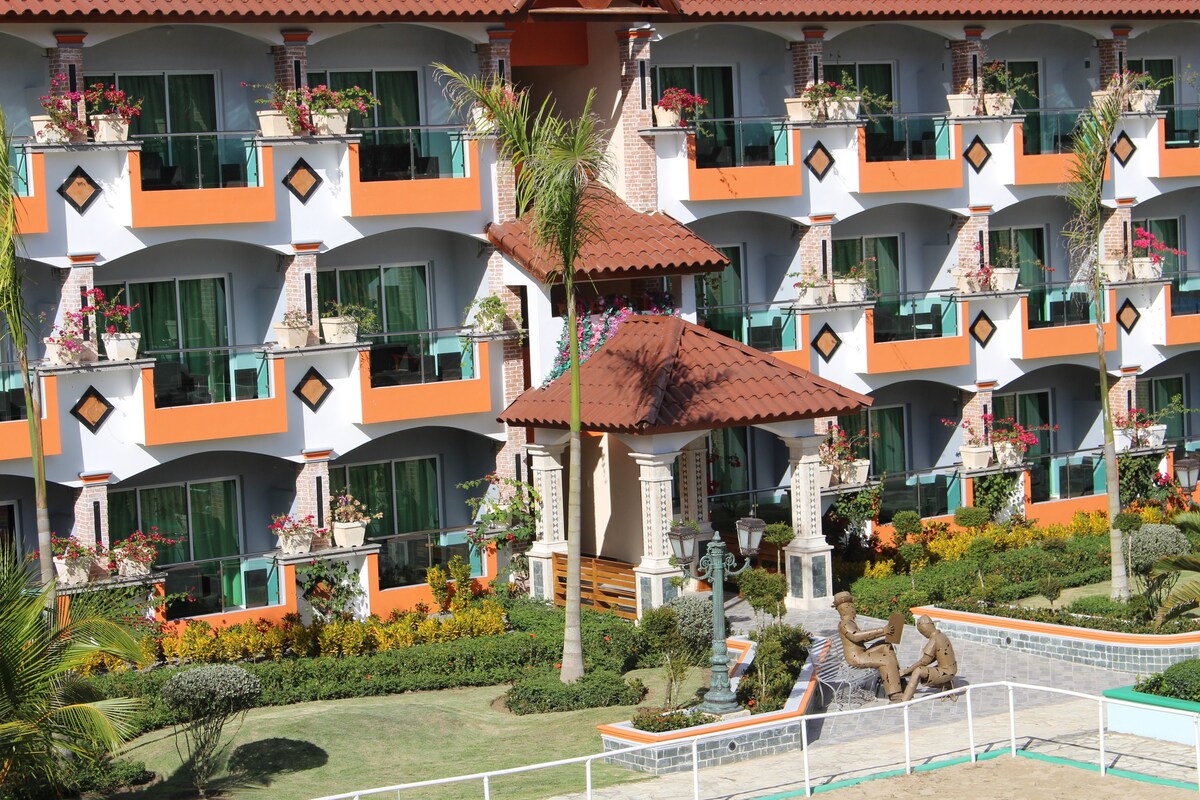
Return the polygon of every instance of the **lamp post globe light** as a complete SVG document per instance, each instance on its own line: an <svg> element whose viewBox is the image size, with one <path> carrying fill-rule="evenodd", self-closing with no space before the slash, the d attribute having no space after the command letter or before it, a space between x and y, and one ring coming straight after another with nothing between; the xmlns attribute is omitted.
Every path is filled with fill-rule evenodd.
<svg viewBox="0 0 1200 800"><path fill-rule="evenodd" d="M1198 480L1200 480L1200 459L1189 455L1188 457L1179 459L1175 463L1176 476L1181 486L1189 495L1195 491Z"/></svg>
<svg viewBox="0 0 1200 800"><path fill-rule="evenodd" d="M749 517L738 520L736 525L739 547L746 560L742 567L736 567L735 555L729 552L718 533L714 532L706 553L694 564L698 534L695 529L685 526L673 526L668 535L673 554L687 577L708 581L712 587L713 615L713 632L710 685L704 700L698 707L699 712L717 715L725 715L741 710L730 686L724 610L724 581L727 576L737 575L749 567L751 557L757 553L765 525L762 519Z"/></svg>

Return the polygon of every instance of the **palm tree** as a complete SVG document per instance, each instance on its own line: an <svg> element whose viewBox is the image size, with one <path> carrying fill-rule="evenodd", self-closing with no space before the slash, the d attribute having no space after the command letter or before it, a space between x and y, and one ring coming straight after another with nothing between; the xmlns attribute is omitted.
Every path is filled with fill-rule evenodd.
<svg viewBox="0 0 1200 800"><path fill-rule="evenodd" d="M489 82L460 74L443 64L434 67L449 79L447 93L455 109L460 112L479 107L488 118L500 158L511 162L516 178L516 207L518 214L528 213L537 246L552 254L558 267L547 277L548 282L562 281L566 295L569 354L570 405L567 528L567 575L564 644L560 679L567 684L578 680L584 673L581 633L581 404L576 299L574 284L576 265L584 246L597 235L589 187L607 176L610 164L598 119L590 112L595 92L589 92L581 116L567 120L558 115L550 98L533 115L526 92L515 92L498 80Z"/></svg>
<svg viewBox="0 0 1200 800"><path fill-rule="evenodd" d="M1128 82L1120 82L1105 98L1080 114L1073 132L1073 160L1065 196L1075 212L1063 232L1069 243L1069 253L1073 278L1087 280L1097 310L1096 325L1098 372L1105 440L1104 449L1110 530L1111 572L1111 596L1113 600L1128 601L1130 596L1129 583L1123 552L1122 533L1114 523L1121 509L1113 420L1110 408L1104 321L1104 315L1099 311L1103 299L1102 274L1099 263L1099 240L1103 225L1102 192L1111 144L1132 87Z"/></svg>
<svg viewBox="0 0 1200 800"><path fill-rule="evenodd" d="M51 587L33 580L25 563L19 561L13 549L0 549L0 795L8 796L19 788L53 783L61 771L61 758L69 753L90 758L101 752L114 752L130 734L132 717L141 704L128 698L101 699L79 673L81 668L99 652L136 664L142 657L135 636L104 612L99 596L78 595L60 606L54 603Z"/></svg>
<svg viewBox="0 0 1200 800"><path fill-rule="evenodd" d="M42 582L52 587L55 575L52 559L51 535L46 492L45 465L41 418L41 399L31 382L27 350L28 342L27 333L32 323L23 301L22 274L17 264L16 249L20 234L14 199L15 171L10 159L10 138L7 131L3 109L0 107L0 315L4 318L20 368L31 447L31 459L34 476L36 517L40 573ZM53 591L48 596L48 602L53 603Z"/></svg>

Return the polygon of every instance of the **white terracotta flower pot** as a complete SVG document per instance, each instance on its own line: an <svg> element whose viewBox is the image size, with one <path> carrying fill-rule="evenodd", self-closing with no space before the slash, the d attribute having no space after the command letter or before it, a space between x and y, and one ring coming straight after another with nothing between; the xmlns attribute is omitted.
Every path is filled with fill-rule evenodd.
<svg viewBox="0 0 1200 800"><path fill-rule="evenodd" d="M1124 452L1133 448L1133 437L1131 431L1123 428L1114 428L1114 444L1116 452Z"/></svg>
<svg viewBox="0 0 1200 800"><path fill-rule="evenodd" d="M1100 267L1104 280L1108 282L1121 282L1129 279L1129 269L1127 264L1121 260L1104 260L1100 262Z"/></svg>
<svg viewBox="0 0 1200 800"><path fill-rule="evenodd" d="M320 323L323 337L326 343L334 344L356 343L359 324L353 317L329 317L320 319Z"/></svg>
<svg viewBox="0 0 1200 800"><path fill-rule="evenodd" d="M866 300L867 294L867 280L860 279L834 278L833 283L833 290L836 301L840 303L862 302Z"/></svg>
<svg viewBox="0 0 1200 800"><path fill-rule="evenodd" d="M48 115L35 115L30 117L35 142L39 144L65 144L71 142L71 137L58 130L49 127L52 118Z"/></svg>
<svg viewBox="0 0 1200 800"><path fill-rule="evenodd" d="M333 539L336 547L358 547L364 543L367 526L367 522L355 522L351 523L339 522L333 522Z"/></svg>
<svg viewBox="0 0 1200 800"><path fill-rule="evenodd" d="M294 536L279 537L279 550L285 555L289 555L304 554L310 552L312 541L312 535L292 535Z"/></svg>
<svg viewBox="0 0 1200 800"><path fill-rule="evenodd" d="M870 464L869 459L857 459L852 462L851 476L853 484L863 484L867 482L869 476Z"/></svg>
<svg viewBox="0 0 1200 800"><path fill-rule="evenodd" d="M1156 111L1159 98L1159 90L1155 89L1134 90L1129 95L1130 110L1134 113L1150 114Z"/></svg>
<svg viewBox="0 0 1200 800"><path fill-rule="evenodd" d="M992 456L992 447L985 445L972 446L970 445L962 445L959 450L960 455L964 469L969 470L974 470L985 469L990 465Z"/></svg>
<svg viewBox="0 0 1200 800"><path fill-rule="evenodd" d="M1146 446L1152 448L1157 448L1163 446L1167 429L1166 424L1155 424L1146 428L1146 432L1148 440Z"/></svg>
<svg viewBox="0 0 1200 800"><path fill-rule="evenodd" d="M978 293L980 289L976 275L973 271L959 268L950 269L950 273L954 279L956 291L962 294L969 294Z"/></svg>
<svg viewBox="0 0 1200 800"><path fill-rule="evenodd" d="M986 113L991 116L1007 116L1012 114L1015 101L1015 96L1007 93L986 93L984 96L984 101Z"/></svg>
<svg viewBox="0 0 1200 800"><path fill-rule="evenodd" d="M680 113L674 110L662 108L656 105L653 110L654 112L655 126L661 128L680 127Z"/></svg>
<svg viewBox="0 0 1200 800"><path fill-rule="evenodd" d="M798 289L797 304L803 306L819 306L827 304L830 301L833 289L832 284L823 284L816 286L803 287Z"/></svg>
<svg viewBox="0 0 1200 800"><path fill-rule="evenodd" d="M803 99L796 97L785 98L785 106L789 120L796 122L812 122L817 116L815 108Z"/></svg>
<svg viewBox="0 0 1200 800"><path fill-rule="evenodd" d="M273 323L272 328L275 334L277 343L279 347L287 349L302 348L307 344L309 332L309 326L296 327L284 325L283 323Z"/></svg>
<svg viewBox="0 0 1200 800"><path fill-rule="evenodd" d="M150 571L150 565L126 558L119 558L117 561L117 569L119 577L143 577L149 575Z"/></svg>
<svg viewBox="0 0 1200 800"><path fill-rule="evenodd" d="M948 94L946 97L949 110L949 116L954 117L967 117L976 115L976 97L971 94Z"/></svg>
<svg viewBox="0 0 1200 800"><path fill-rule="evenodd" d="M88 582L93 561L89 560L73 560L69 561L60 557L54 557L53 562L55 566L58 582L65 587L70 587L82 585Z"/></svg>
<svg viewBox="0 0 1200 800"><path fill-rule="evenodd" d="M331 135L344 136L348 133L349 110L326 109L328 110L313 112L312 119L317 135Z"/></svg>
<svg viewBox="0 0 1200 800"><path fill-rule="evenodd" d="M828 119L831 121L847 121L856 119L858 115L861 103L860 99L855 98L838 101L831 101L828 105Z"/></svg>
<svg viewBox="0 0 1200 800"><path fill-rule="evenodd" d="M1156 280L1162 277L1162 264L1161 260L1156 263L1154 259L1149 257L1132 258L1132 270L1134 279L1139 280Z"/></svg>
<svg viewBox="0 0 1200 800"><path fill-rule="evenodd" d="M1015 268L994 268L992 274L992 282L994 291L1001 292L1015 291L1019 277L1019 269Z"/></svg>
<svg viewBox="0 0 1200 800"><path fill-rule="evenodd" d="M818 490L824 490L832 485L834 474L834 469L832 465L822 465L818 466L817 481L817 486Z"/></svg>
<svg viewBox="0 0 1200 800"><path fill-rule="evenodd" d="M50 343L49 339L43 339L47 349L47 357L52 365L63 366L94 362L98 360L98 354L94 342L90 341L80 342L78 350L73 351L62 345Z"/></svg>
<svg viewBox="0 0 1200 800"><path fill-rule="evenodd" d="M93 115L89 118L94 130L94 141L100 143L123 142L128 140L130 121L112 113L104 115Z"/></svg>
<svg viewBox="0 0 1200 800"><path fill-rule="evenodd" d="M1022 453L1015 442L995 442L994 447L997 463L1003 466L1014 466L1020 463Z"/></svg>
<svg viewBox="0 0 1200 800"><path fill-rule="evenodd" d="M106 358L110 361L130 361L136 359L140 343L140 333L105 333L100 335Z"/></svg>
<svg viewBox="0 0 1200 800"><path fill-rule="evenodd" d="M266 138L272 138L291 137L295 135L290 126L286 115L283 111L271 109L256 112L257 118L262 136Z"/></svg>

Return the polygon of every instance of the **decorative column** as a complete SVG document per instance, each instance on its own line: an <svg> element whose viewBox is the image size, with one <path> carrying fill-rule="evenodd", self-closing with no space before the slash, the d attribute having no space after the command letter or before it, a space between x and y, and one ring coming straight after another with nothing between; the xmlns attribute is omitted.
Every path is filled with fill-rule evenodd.
<svg viewBox="0 0 1200 800"><path fill-rule="evenodd" d="M614 139L620 142L621 166L616 177L618 193L631 208L642 213L658 210L657 163L653 138L642 134L642 130L652 127L653 107L656 101L651 92L650 67L652 27L617 30L620 71L620 85L619 106L616 112L618 129Z"/></svg>
<svg viewBox="0 0 1200 800"><path fill-rule="evenodd" d="M1119 378L1115 381L1110 380L1108 391L1108 396L1110 412L1114 417L1119 414L1128 414L1131 408L1143 406L1138 397L1137 375L1140 371L1140 366L1122 366L1119 371Z"/></svg>
<svg viewBox="0 0 1200 800"><path fill-rule="evenodd" d="M1133 208L1136 203L1136 198L1116 198L1116 208L1103 207L1101 214L1103 219L1101 237L1100 258L1104 261L1115 261L1131 255L1135 236L1132 225Z"/></svg>
<svg viewBox="0 0 1200 800"><path fill-rule="evenodd" d="M640 469L640 490L643 542L643 556L634 570L637 581L637 605L639 617L645 610L658 607L672 599L678 593L670 579L681 577L681 569L670 564L671 552L667 536L673 521L672 490L672 466L680 451L659 454L630 452Z"/></svg>
<svg viewBox="0 0 1200 800"><path fill-rule="evenodd" d="M809 217L809 226L801 229L798 248L799 260L799 272L804 276L822 277L827 279L831 277L832 263L832 226L835 216L831 214L818 215L814 214Z"/></svg>
<svg viewBox="0 0 1200 800"><path fill-rule="evenodd" d="M84 292L94 288L94 269L98 253L68 254L69 268L58 273L60 284L60 298L55 323L62 325L65 312L79 312L85 305ZM84 340L90 342L93 347L98 347L98 331L94 314L89 314L84 318L83 335Z"/></svg>
<svg viewBox="0 0 1200 800"><path fill-rule="evenodd" d="M539 518L537 523L536 538L528 554L530 596L553 601L555 588L554 557L556 553L566 554L567 549L565 515L565 503L562 459L566 444L527 444L524 451L530 456L531 482L540 497Z"/></svg>
<svg viewBox="0 0 1200 800"><path fill-rule="evenodd" d="M328 449L303 450L302 456L303 460L297 473L295 484L295 492L294 515L301 517L312 515L318 527L331 527L330 506L329 464L333 451Z"/></svg>
<svg viewBox="0 0 1200 800"><path fill-rule="evenodd" d="M964 40L951 41L952 71L952 80L951 93L959 93L968 82L974 83L974 91L978 92L981 88L980 84L983 65L986 60L986 52L981 38L985 27L978 25L966 25L964 29Z"/></svg>
<svg viewBox="0 0 1200 800"><path fill-rule="evenodd" d="M992 206L976 206L969 209L970 215L957 221L956 237L957 253L957 268L961 270L977 270L989 261L988 248L989 218L992 211Z"/></svg>
<svg viewBox="0 0 1200 800"><path fill-rule="evenodd" d="M272 46L270 51L273 58L274 74L274 82L289 90L308 85L307 68L307 44L312 32L308 30L284 30L280 32L284 44Z"/></svg>
<svg viewBox="0 0 1200 800"><path fill-rule="evenodd" d="M79 475L82 485L75 490L74 519L70 535L85 545L103 544L107 550L111 543L108 525L108 507L107 488L111 480L111 473L104 473L83 473ZM127 535L133 531L120 531L121 536Z"/></svg>
<svg viewBox="0 0 1200 800"><path fill-rule="evenodd" d="M514 30L502 29L487 30L488 44L479 45L477 49L481 77L486 83L497 77L504 83L511 82L511 44L514 34Z"/></svg>
<svg viewBox="0 0 1200 800"><path fill-rule="evenodd" d="M83 50L86 33L78 31L55 31L56 46L45 50L48 60L49 76L52 81L57 80L59 75L64 76L56 88L52 88L50 93L60 95L77 91L82 92L85 86L84 77L84 63ZM85 118L85 110L81 102L77 111L81 123Z"/></svg>
<svg viewBox="0 0 1200 800"><path fill-rule="evenodd" d="M1099 53L1098 62L1098 89L1103 91L1107 86L1113 74L1123 73L1127 68L1127 56L1128 38L1132 28L1126 24L1113 24L1111 28L1112 38L1097 40Z"/></svg>
<svg viewBox="0 0 1200 800"><path fill-rule="evenodd" d="M788 43L792 59L793 81L793 96L798 96L809 83L821 80L823 76L823 48L826 29L822 27L807 27L803 29L804 40Z"/></svg>
<svg viewBox="0 0 1200 800"><path fill-rule="evenodd" d="M970 425L975 432L982 435L984 431L983 415L993 413L993 391L996 385L996 381L978 381L975 386L976 390L974 394L964 391L962 395L962 404L961 419Z"/></svg>
<svg viewBox="0 0 1200 800"><path fill-rule="evenodd" d="M278 256L279 266L284 274L285 313L295 310L302 310L309 317L309 328L308 345L319 343L319 301L317 275L317 255L322 242L292 243L293 254Z"/></svg>
<svg viewBox="0 0 1200 800"><path fill-rule="evenodd" d="M799 436L778 436L788 449L791 472L790 490L792 506L791 513L795 537L785 548L788 585L787 607L796 609L813 610L828 608L832 592L831 546L826 542L821 523L821 496L818 484L819 448L824 439L824 434L814 434Z"/></svg>
<svg viewBox="0 0 1200 800"><path fill-rule="evenodd" d="M693 522L697 523L702 534L712 532L708 502L707 437L701 437L688 445L682 450L679 459L680 490L680 518L684 523Z"/></svg>

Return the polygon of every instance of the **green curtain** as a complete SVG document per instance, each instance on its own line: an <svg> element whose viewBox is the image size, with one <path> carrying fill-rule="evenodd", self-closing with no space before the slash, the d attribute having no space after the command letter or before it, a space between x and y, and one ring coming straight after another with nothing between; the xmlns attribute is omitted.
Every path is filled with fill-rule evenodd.
<svg viewBox="0 0 1200 800"><path fill-rule="evenodd" d="M210 74L166 75L168 101L168 127L172 133L201 133L217 131L216 99L214 76ZM211 188L219 186L220 162L216 137L202 136L197 138L183 137L172 139L168 144L171 155L170 163L181 168L184 185L194 188Z"/></svg>
<svg viewBox="0 0 1200 800"><path fill-rule="evenodd" d="M699 115L706 119L729 119L735 116L735 108L732 67L697 66L695 70L696 76L696 94L708 101ZM702 133L711 137L711 146L718 148L715 162L719 165L733 165L738 148L736 123L730 121L705 125Z"/></svg>
<svg viewBox="0 0 1200 800"><path fill-rule="evenodd" d="M213 402L223 402L233 399L230 372L230 351L218 349L229 346L225 282L223 278L184 279L179 282L181 349L203 348L201 352L182 353L182 359L199 392L207 388ZM207 380L207 387L201 384Z"/></svg>
<svg viewBox="0 0 1200 800"><path fill-rule="evenodd" d="M889 474L893 475L905 472L906 462L904 407L894 407L870 411L871 430L873 434L878 433L878 438L871 439L872 474L877 475Z"/></svg>
<svg viewBox="0 0 1200 800"><path fill-rule="evenodd" d="M317 273L317 300L321 306L333 302L337 302L339 298L338 287L337 271L333 270L324 270Z"/></svg>
<svg viewBox="0 0 1200 800"><path fill-rule="evenodd" d="M1033 228L1013 229L1012 235L1019 268L1018 285L1031 287L1047 283L1047 274L1037 263L1045 264L1045 253L1044 228Z"/></svg>
<svg viewBox="0 0 1200 800"><path fill-rule="evenodd" d="M843 72L854 80L856 87L868 90L881 98L889 101L893 99L893 80L892 65L888 63L837 63L823 65L824 81L843 84ZM872 134L889 134L893 139L897 138L893 129L892 118L884 115L884 109L877 106L863 108L863 111L873 114L874 119L867 121L866 130Z"/></svg>
<svg viewBox="0 0 1200 800"><path fill-rule="evenodd" d="M395 462L394 467L395 491L397 511L397 532L410 532L426 530L435 530L441 527L439 505L439 487L437 459L431 457Z"/></svg>
<svg viewBox="0 0 1200 800"><path fill-rule="evenodd" d="M743 305L742 282L742 248L734 246L718 248L731 262L721 273L709 273L695 277L697 302L706 327L734 339L745 343L741 309L732 307L718 308L724 306L739 306Z"/></svg>
<svg viewBox="0 0 1200 800"><path fill-rule="evenodd" d="M1129 70L1137 72L1146 72L1156 80L1167 80L1167 83L1160 91L1158 104L1160 108L1175 106L1175 87L1174 64L1173 59L1131 59L1126 63ZM1168 108L1163 128L1164 136L1169 140L1176 139L1175 131L1177 130L1176 117L1176 109Z"/></svg>
<svg viewBox="0 0 1200 800"><path fill-rule="evenodd" d="M1018 408L1017 419L1019 423L1028 429L1050 424L1050 396L1048 392L1035 392L1018 395L1017 402ZM1027 452L1028 458L1043 455L1052 451L1050 439L1051 431L1039 431L1034 434L1038 437L1038 444L1029 447Z"/></svg>
<svg viewBox="0 0 1200 800"><path fill-rule="evenodd" d="M175 350L179 348L178 306L176 296L176 285L174 281L130 283L126 294L131 304L139 304L138 312L132 315L130 319L132 330L141 334L141 348L143 352L150 351Z"/></svg>
<svg viewBox="0 0 1200 800"><path fill-rule="evenodd" d="M240 551L239 544L239 511L236 480L229 480L190 484L188 488L191 505L192 554L194 559L199 560L216 557L237 555Z"/></svg>
<svg viewBox="0 0 1200 800"><path fill-rule="evenodd" d="M877 260L871 266L873 275L872 286L880 295L891 296L897 304L899 299L894 297L901 292L899 249L899 238L894 236L888 237L874 237L864 239L863 250L867 255Z"/></svg>
<svg viewBox="0 0 1200 800"><path fill-rule="evenodd" d="M386 325L383 313L381 294L381 277L379 268L370 268L366 269L337 270L338 290L338 298L341 303L359 305L374 309L381 318L381 323Z"/></svg>
<svg viewBox="0 0 1200 800"><path fill-rule="evenodd" d="M159 547L158 564L172 564L192 560L193 544L191 532L188 525L188 497L184 486L179 485L137 490L141 514L140 524L142 532L149 533L151 528L157 527L159 533L169 538L184 540L180 543L169 547Z"/></svg>
<svg viewBox="0 0 1200 800"><path fill-rule="evenodd" d="M866 411L860 411L853 414L838 417L838 426L850 437L856 437L860 432L869 432L871 422ZM855 445L853 454L855 458L870 458L871 454L868 442L864 436L864 440L859 442Z"/></svg>
<svg viewBox="0 0 1200 800"><path fill-rule="evenodd" d="M359 87L379 96L373 84L372 72L368 71L332 71L327 74L323 73L308 73L309 87L324 84L331 89L339 91L348 88ZM374 117L375 112L371 110L366 116L355 111L351 112L348 123L351 128L374 127L376 123Z"/></svg>
<svg viewBox="0 0 1200 800"><path fill-rule="evenodd" d="M1027 111L1023 124L1023 134L1026 142L1038 142L1040 149L1035 152L1046 153L1055 153L1055 131L1052 126L1042 126L1040 113L1032 110L1040 107L1040 83L1039 64L1035 61L1007 61L1006 67L1016 80L1024 77L1027 87L1015 93L1014 109ZM1033 154L1027 145L1024 154Z"/></svg>
<svg viewBox="0 0 1200 800"><path fill-rule="evenodd" d="M1172 398L1176 396L1184 397L1183 380L1180 376L1167 378L1154 379L1151 384L1151 402L1150 409L1155 412L1169 405ZM1182 414L1173 414L1161 420L1167 427L1165 436L1169 440L1176 440L1184 438L1184 420Z"/></svg>
<svg viewBox="0 0 1200 800"><path fill-rule="evenodd" d="M391 490L390 467L386 462L374 464L356 465L345 467L344 486L350 494L364 503L370 513L383 513L382 518L368 522L367 535L371 537L382 537L395 533L393 498ZM344 488L335 484L331 488L336 492Z"/></svg>
<svg viewBox="0 0 1200 800"><path fill-rule="evenodd" d="M833 239L831 248L832 268L832 273L834 277L844 276L854 265L863 260L863 241L860 237L850 239Z"/></svg>
<svg viewBox="0 0 1200 800"><path fill-rule="evenodd" d="M1179 249L1179 218L1165 218L1167 219L1135 220L1131 224L1134 230L1139 227L1149 231L1161 242L1171 248ZM1173 278L1179 275L1180 269L1180 257L1170 253L1163 252L1159 254L1162 258L1162 273L1164 277ZM1131 236L1136 237L1131 231Z"/></svg>
<svg viewBox="0 0 1200 800"><path fill-rule="evenodd" d="M993 397L993 404L992 413L996 419L1010 419L1017 420L1018 415L1016 395L997 395Z"/></svg>
<svg viewBox="0 0 1200 800"><path fill-rule="evenodd" d="M376 95L380 102L375 111L378 127L416 126L421 123L419 111L418 76L415 71L382 71L375 73ZM413 157L425 155L420 146L420 132L403 130L380 132L378 140L383 143L405 146L413 145ZM414 168L418 165L414 162L410 165Z"/></svg>
<svg viewBox="0 0 1200 800"><path fill-rule="evenodd" d="M137 510L137 490L108 491L108 523L110 535L110 543L114 544L127 538L129 534L138 529Z"/></svg>
<svg viewBox="0 0 1200 800"><path fill-rule="evenodd" d="M382 323L385 331L424 331L430 329L429 298L426 268L423 264L414 266L390 267L383 269L383 287L384 311ZM427 356L432 350L429 336L410 335L388 337L387 342L407 344L411 352L419 352Z"/></svg>

